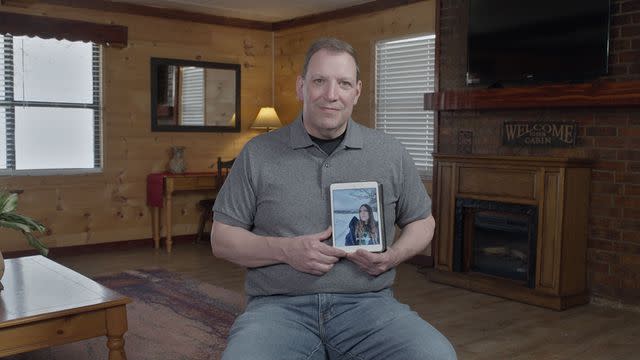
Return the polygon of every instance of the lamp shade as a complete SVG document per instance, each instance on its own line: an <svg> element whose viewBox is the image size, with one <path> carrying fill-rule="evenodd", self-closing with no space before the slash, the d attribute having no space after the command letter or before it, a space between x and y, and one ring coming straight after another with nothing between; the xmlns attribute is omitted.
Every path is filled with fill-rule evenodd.
<svg viewBox="0 0 640 360"><path fill-rule="evenodd" d="M281 127L281 123L277 114L273 107L262 107L259 112L256 118L251 127L251 128L256 129L265 129L269 130Z"/></svg>

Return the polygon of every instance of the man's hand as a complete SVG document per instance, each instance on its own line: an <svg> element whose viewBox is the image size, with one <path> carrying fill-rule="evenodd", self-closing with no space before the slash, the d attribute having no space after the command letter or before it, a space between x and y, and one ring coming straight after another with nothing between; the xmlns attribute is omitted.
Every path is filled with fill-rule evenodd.
<svg viewBox="0 0 640 360"><path fill-rule="evenodd" d="M309 273L315 275L322 275L330 271L336 262L341 258L346 256L346 252L328 245L322 242L331 236L332 229L330 227L322 232L308 235L298 236L287 240L286 245L282 250L284 257L283 261L299 271Z"/></svg>
<svg viewBox="0 0 640 360"><path fill-rule="evenodd" d="M347 255L347 258L359 266L364 271L370 275L375 276L379 275L387 271L424 250L433 237L435 226L435 221L432 215L425 219L417 220L406 225L402 230L400 237L383 253L372 253L362 249L359 249L355 252Z"/></svg>
<svg viewBox="0 0 640 360"><path fill-rule="evenodd" d="M317 275L322 275L331 270L334 264L346 256L346 252L323 243L331 234L331 226L319 233L294 237L282 237L258 236L245 229L214 221L211 236L211 244L214 255L245 267L259 267L282 263L286 263L299 271Z"/></svg>
<svg viewBox="0 0 640 360"><path fill-rule="evenodd" d="M357 265L364 271L370 275L375 276L379 275L394 267L398 264L396 257L394 255L394 251L392 248L388 248L386 252L380 253L374 253L361 249L347 255L347 259L353 262Z"/></svg>

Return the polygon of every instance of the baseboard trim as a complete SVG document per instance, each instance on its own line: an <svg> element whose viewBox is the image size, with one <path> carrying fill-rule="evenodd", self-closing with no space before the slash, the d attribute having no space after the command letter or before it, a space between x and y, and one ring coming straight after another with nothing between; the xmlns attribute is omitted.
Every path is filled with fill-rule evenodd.
<svg viewBox="0 0 640 360"><path fill-rule="evenodd" d="M406 261L408 263L422 268L425 267L431 268L434 267L434 261L433 256L419 254L411 258Z"/></svg>
<svg viewBox="0 0 640 360"><path fill-rule="evenodd" d="M128 240L93 244L87 244L63 247L58 247L50 248L48 257L53 258L60 256L68 256L79 255L98 252L102 251L121 250L143 247L148 247L153 248L154 242L152 238ZM23 250L2 252L4 258L8 259L39 254L35 249ZM189 234L185 235L176 235L172 236L173 244L195 242L197 234ZM161 238L161 250L164 250L164 242Z"/></svg>
<svg viewBox="0 0 640 360"><path fill-rule="evenodd" d="M48 257L53 258L60 256L72 256L98 252L102 251L123 250L134 248L145 247L145 246L153 248L154 244L152 237L144 239L128 240L93 244L87 244L64 247L60 247L50 248ZM406 263L414 265L420 268L433 268L434 264L434 260L432 256L424 255L420 254L408 259ZM34 255L38 255L37 250L32 249L28 250L8 251L2 253L3 257L7 259ZM172 237L173 244L186 243L191 243L195 242L197 234L189 234L185 235L177 235ZM164 243L161 238L161 250Z"/></svg>

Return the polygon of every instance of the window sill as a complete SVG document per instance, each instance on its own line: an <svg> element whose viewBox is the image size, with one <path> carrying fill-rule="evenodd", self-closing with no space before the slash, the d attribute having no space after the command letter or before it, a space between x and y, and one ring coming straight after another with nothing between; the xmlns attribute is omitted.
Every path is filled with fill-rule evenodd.
<svg viewBox="0 0 640 360"><path fill-rule="evenodd" d="M0 176L58 176L79 175L94 174L98 174L103 172L103 168L94 168L88 169L79 168L75 169L38 169L22 170L0 169Z"/></svg>

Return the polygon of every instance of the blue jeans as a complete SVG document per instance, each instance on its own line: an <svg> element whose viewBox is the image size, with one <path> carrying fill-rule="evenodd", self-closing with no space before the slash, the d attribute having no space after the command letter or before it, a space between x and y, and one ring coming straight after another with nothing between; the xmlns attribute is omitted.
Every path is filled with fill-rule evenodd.
<svg viewBox="0 0 640 360"><path fill-rule="evenodd" d="M456 360L456 355L452 346L444 336L405 305L398 302L393 296L392 291L388 290L361 294L321 294L298 296L268 296L251 298L244 313L237 318L231 330L227 347L223 355L223 360L302 360L348 359L369 360L377 359L384 360Z"/></svg>

